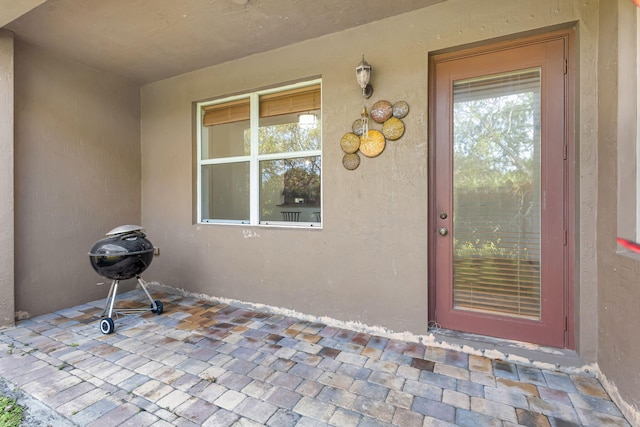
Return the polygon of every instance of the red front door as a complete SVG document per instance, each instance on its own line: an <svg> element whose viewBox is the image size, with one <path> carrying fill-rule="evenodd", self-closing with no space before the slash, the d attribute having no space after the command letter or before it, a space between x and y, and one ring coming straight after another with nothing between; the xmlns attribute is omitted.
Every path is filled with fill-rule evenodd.
<svg viewBox="0 0 640 427"><path fill-rule="evenodd" d="M570 225L572 212L569 208L570 174L567 158L573 147L569 138L567 112L570 106L567 66L572 34L568 30L538 37L471 50L434 56L431 62L431 183L432 195L430 209L433 298L431 318L444 328L558 347L570 347L568 321L570 310L568 296L570 258L567 231Z"/></svg>

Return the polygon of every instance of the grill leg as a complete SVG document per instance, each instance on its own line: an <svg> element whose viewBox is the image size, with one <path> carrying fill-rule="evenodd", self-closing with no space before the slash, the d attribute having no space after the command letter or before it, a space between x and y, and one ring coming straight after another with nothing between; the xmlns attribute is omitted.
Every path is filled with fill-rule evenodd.
<svg viewBox="0 0 640 427"><path fill-rule="evenodd" d="M118 283L119 285L119 280L114 280L112 287L113 287L113 292L111 296L111 299L109 307L108 315L107 317L111 318L112 316L113 309L117 293Z"/></svg>
<svg viewBox="0 0 640 427"><path fill-rule="evenodd" d="M137 278L137 280L143 290L151 303L152 306L155 310L155 303L151 296L146 287L146 283L140 276L136 276Z"/></svg>
<svg viewBox="0 0 640 427"><path fill-rule="evenodd" d="M110 289L108 295L106 299L105 307L102 314L103 318L107 313L109 311L110 301L112 298L114 287L116 283L116 280L113 280L111 284ZM110 313L109 316L110 318Z"/></svg>

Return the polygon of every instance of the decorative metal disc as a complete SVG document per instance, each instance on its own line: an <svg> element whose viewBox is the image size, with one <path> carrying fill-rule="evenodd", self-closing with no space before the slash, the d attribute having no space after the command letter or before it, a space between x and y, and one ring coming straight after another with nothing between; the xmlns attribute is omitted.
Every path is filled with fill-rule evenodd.
<svg viewBox="0 0 640 427"><path fill-rule="evenodd" d="M393 108L390 102L384 100L380 100L373 105L371 109L370 115L373 120L378 123L383 123L392 116L392 112Z"/></svg>
<svg viewBox="0 0 640 427"><path fill-rule="evenodd" d="M363 124L361 119L357 119L353 122L352 127L352 132L358 136L361 136L363 132L364 128Z"/></svg>
<svg viewBox="0 0 640 427"><path fill-rule="evenodd" d="M360 144L360 140L359 136L354 133L350 132L345 134L344 134L340 142L342 150L347 154L354 153L359 149Z"/></svg>
<svg viewBox="0 0 640 427"><path fill-rule="evenodd" d="M384 135L379 131L370 129L368 132L368 136L364 133L360 138L360 145L359 149L362 154L368 157L375 157L379 155L384 149L386 144Z"/></svg>
<svg viewBox="0 0 640 427"><path fill-rule="evenodd" d="M405 126L402 120L396 117L390 117L383 125L382 132L386 139L394 141L402 137L405 130Z"/></svg>
<svg viewBox="0 0 640 427"><path fill-rule="evenodd" d="M400 119L405 118L409 111L409 105L404 101L399 101L394 104L392 108L393 116Z"/></svg>
<svg viewBox="0 0 640 427"><path fill-rule="evenodd" d="M358 154L356 153L348 153L343 156L343 158L342 162L344 167L348 170L353 170L357 168L359 166L360 162L360 158Z"/></svg>

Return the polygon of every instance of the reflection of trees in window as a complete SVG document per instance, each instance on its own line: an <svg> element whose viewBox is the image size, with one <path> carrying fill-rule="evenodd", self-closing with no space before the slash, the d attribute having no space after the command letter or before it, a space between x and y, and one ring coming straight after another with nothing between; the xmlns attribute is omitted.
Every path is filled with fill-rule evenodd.
<svg viewBox="0 0 640 427"><path fill-rule="evenodd" d="M260 153L263 154L292 152L303 151L316 150L320 148L320 131L319 127L307 128L302 127L297 123L286 123L269 126L261 126L259 129Z"/></svg>
<svg viewBox="0 0 640 427"><path fill-rule="evenodd" d="M284 160L285 166L287 170L284 174L284 184L283 195L285 204L296 203L296 199L302 199L304 204L313 205L318 205L320 193L320 167L319 163L320 161L319 157L310 157L301 159L292 159Z"/></svg>
<svg viewBox="0 0 640 427"><path fill-rule="evenodd" d="M304 203L308 205L320 205L321 171L321 160L319 156L299 158L265 161L260 162L261 167L262 187L261 194L263 209L279 204L291 204L296 203L296 199L304 199Z"/></svg>
<svg viewBox="0 0 640 427"><path fill-rule="evenodd" d="M507 94L466 99L454 104L454 173L456 209L454 213L456 220L456 248L458 252L467 247L479 248L490 245L523 258L527 254L536 256L538 251L539 211L539 173L540 143L539 92L534 90Z"/></svg>
<svg viewBox="0 0 640 427"><path fill-rule="evenodd" d="M261 171L262 188L261 195L263 212L268 212L269 206L280 204L296 203L296 199L304 199L304 203L308 205L320 205L320 181L321 161L319 156L312 156L260 161ZM320 149L320 127L308 128L301 127L298 123L285 123L259 127L260 152L264 154L281 153L292 153ZM273 200L276 196L280 200Z"/></svg>
<svg viewBox="0 0 640 427"><path fill-rule="evenodd" d="M493 98L488 98L456 103L454 107L455 124L454 129L455 179L457 186L466 188L493 187L510 184L531 184L539 146L539 129L534 124L534 92L529 92Z"/></svg>

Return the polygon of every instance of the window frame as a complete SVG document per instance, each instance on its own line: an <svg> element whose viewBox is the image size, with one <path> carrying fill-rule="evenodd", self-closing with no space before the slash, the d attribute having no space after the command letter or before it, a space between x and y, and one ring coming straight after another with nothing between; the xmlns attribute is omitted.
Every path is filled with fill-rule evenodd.
<svg viewBox="0 0 640 427"><path fill-rule="evenodd" d="M636 210L635 221L635 240L640 242L640 227L637 226L640 224L640 7L635 6L635 20L635 49L636 53L635 60L635 97L635 138L634 142L635 154L635 168L634 172L635 178L635 206Z"/></svg>
<svg viewBox="0 0 640 427"><path fill-rule="evenodd" d="M616 199L617 204L616 231L616 236L631 240L640 241L640 183L640 111L640 67L638 63L640 56L640 8L629 2L625 7L630 13L618 13L618 49L616 53L617 68L614 72L618 83L625 81L625 90L621 90L619 84L617 94L617 121L614 128L617 145L617 155L616 164L617 168ZM639 260L640 255L617 244L616 249L618 253Z"/></svg>
<svg viewBox="0 0 640 427"><path fill-rule="evenodd" d="M320 144L319 149L304 151L297 151L263 154L259 153L260 103L260 97L266 95L288 91L316 85L320 85L320 94L322 98L322 79L318 78L295 83L221 98L213 100L196 102L196 220L198 224L225 224L251 226L273 226L322 229L322 222L310 222L260 221L260 161L292 159L303 157L320 157L320 205L318 209L322 218L323 205L322 140L322 127L320 132ZM227 164L238 164L236 163L249 162L249 221L243 220L215 219L203 219L202 205L203 201L202 184L202 169L204 165ZM249 124L250 142L249 155L203 159L202 153L203 121L206 107L239 100L249 98L250 106ZM318 122L322 126L322 112Z"/></svg>

